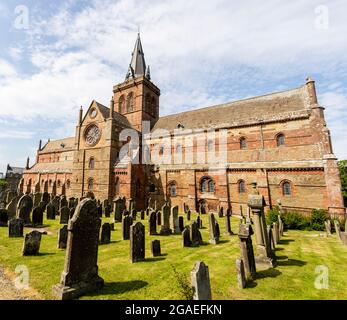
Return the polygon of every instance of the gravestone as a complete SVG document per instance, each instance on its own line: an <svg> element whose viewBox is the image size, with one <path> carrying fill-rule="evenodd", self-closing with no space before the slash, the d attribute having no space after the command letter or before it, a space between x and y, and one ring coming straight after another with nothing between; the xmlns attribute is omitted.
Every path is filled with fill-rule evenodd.
<svg viewBox="0 0 347 320"><path fill-rule="evenodd" d="M112 209L112 207L109 203L108 201L106 202L104 202L103 206L104 216L108 218L110 217Z"/></svg>
<svg viewBox="0 0 347 320"><path fill-rule="evenodd" d="M244 264L242 259L237 259L236 262L237 278L238 282L238 286L240 289L244 289L246 286L246 278L245 273Z"/></svg>
<svg viewBox="0 0 347 320"><path fill-rule="evenodd" d="M256 266L253 249L252 241L251 237L253 233L253 232L252 228L250 224L240 224L239 228L239 232L238 234L240 242L240 248L241 258L244 263L245 272L246 274L246 278L253 279L255 278L256 272Z"/></svg>
<svg viewBox="0 0 347 320"><path fill-rule="evenodd" d="M226 215L231 217L232 215L232 208L231 207L227 209Z"/></svg>
<svg viewBox="0 0 347 320"><path fill-rule="evenodd" d="M193 222L190 226L190 238L193 245L198 245L202 244L201 234L198 228L198 226L196 222Z"/></svg>
<svg viewBox="0 0 347 320"><path fill-rule="evenodd" d="M156 212L157 218L157 225L160 226L161 226L161 212L159 211Z"/></svg>
<svg viewBox="0 0 347 320"><path fill-rule="evenodd" d="M219 243L219 237L216 228L216 222L215 217L213 213L210 213L209 216L209 226L210 236L209 241L211 244L215 244Z"/></svg>
<svg viewBox="0 0 347 320"><path fill-rule="evenodd" d="M9 236L10 238L15 237L23 237L24 220L17 218L12 218L9 222Z"/></svg>
<svg viewBox="0 0 347 320"><path fill-rule="evenodd" d="M66 249L67 245L68 235L68 227L69 226L65 225L59 230L58 237L58 249Z"/></svg>
<svg viewBox="0 0 347 320"><path fill-rule="evenodd" d="M131 212L131 214L134 222L135 221L136 221L137 216L137 212L134 208Z"/></svg>
<svg viewBox="0 0 347 320"><path fill-rule="evenodd" d="M101 238L100 243L103 244L109 244L111 241L111 227L109 223L104 223L102 226L101 234Z"/></svg>
<svg viewBox="0 0 347 320"><path fill-rule="evenodd" d="M9 219L16 217L17 207L18 202L19 198L18 195L10 200L10 202L7 202L7 204L6 208L8 212Z"/></svg>
<svg viewBox="0 0 347 320"><path fill-rule="evenodd" d="M54 207L55 207L55 211L57 215L59 215L60 209L61 208L60 205L60 198L59 196L55 196L52 200L53 201L51 201Z"/></svg>
<svg viewBox="0 0 347 320"><path fill-rule="evenodd" d="M41 201L45 203L47 205L50 201L50 196L48 192L44 192L43 194L42 192L42 196Z"/></svg>
<svg viewBox="0 0 347 320"><path fill-rule="evenodd" d="M179 207L177 206L175 206L171 208L170 225L170 227L172 231L172 233L177 234L179 234L180 233L178 217L178 213Z"/></svg>
<svg viewBox="0 0 347 320"><path fill-rule="evenodd" d="M73 197L70 197L68 201L68 208L70 209L75 207L76 205L75 200L77 200ZM61 206L61 200L60 202L60 208Z"/></svg>
<svg viewBox="0 0 347 320"><path fill-rule="evenodd" d="M157 233L157 228L156 230L157 224L157 216L155 211L152 211L149 216L149 235L156 235Z"/></svg>
<svg viewBox="0 0 347 320"><path fill-rule="evenodd" d="M32 222L34 226L42 226L43 224L43 211L41 207L39 205L38 207L34 207L32 215Z"/></svg>
<svg viewBox="0 0 347 320"><path fill-rule="evenodd" d="M191 219L191 212L192 211L188 210L187 215L187 221L190 221Z"/></svg>
<svg viewBox="0 0 347 320"><path fill-rule="evenodd" d="M178 219L179 229L180 233L183 232L184 228L184 217L182 216L181 215Z"/></svg>
<svg viewBox="0 0 347 320"><path fill-rule="evenodd" d="M183 247L189 247L193 244L192 243L190 235L190 229L189 227L185 227L182 233L182 241Z"/></svg>
<svg viewBox="0 0 347 320"><path fill-rule="evenodd" d="M38 207L42 197L42 194L40 193L34 193L33 198L33 205L34 207Z"/></svg>
<svg viewBox="0 0 347 320"><path fill-rule="evenodd" d="M31 224L30 215L31 211L33 207L33 202L32 198L28 195L24 195L19 199L17 207L17 218L19 218L23 220L25 225L27 225Z"/></svg>
<svg viewBox="0 0 347 320"><path fill-rule="evenodd" d="M330 220L327 220L324 222L326 231L328 236L331 236L331 224ZM347 231L346 229L345 231Z"/></svg>
<svg viewBox="0 0 347 320"><path fill-rule="evenodd" d="M224 215L224 209L225 208L221 207L219 209L219 218L222 218Z"/></svg>
<svg viewBox="0 0 347 320"><path fill-rule="evenodd" d="M231 222L230 215L227 214L225 217L226 224L225 222L226 228L226 234L229 235L233 235L233 233L231 229Z"/></svg>
<svg viewBox="0 0 347 320"><path fill-rule="evenodd" d="M67 196L62 196L60 200L60 207L69 207L69 203L66 197Z"/></svg>
<svg viewBox="0 0 347 320"><path fill-rule="evenodd" d="M206 206L205 205L201 205L200 209L200 213L202 214L206 214L207 213L206 210Z"/></svg>
<svg viewBox="0 0 347 320"><path fill-rule="evenodd" d="M193 300L210 300L212 299L211 292L210 280L208 266L204 264L205 263L201 261L197 261L191 273L191 279L193 290Z"/></svg>
<svg viewBox="0 0 347 320"><path fill-rule="evenodd" d="M55 220L56 213L56 209L54 205L51 202L47 205L46 210L47 220Z"/></svg>
<svg viewBox="0 0 347 320"><path fill-rule="evenodd" d="M114 200L115 206L115 221L120 222L122 221L122 213L124 209L124 203L122 198L118 198L115 202Z"/></svg>
<svg viewBox="0 0 347 320"><path fill-rule="evenodd" d="M334 220L334 225L336 234L339 240L341 240L341 234L340 236L341 231L340 228L340 224L338 220Z"/></svg>
<svg viewBox="0 0 347 320"><path fill-rule="evenodd" d="M64 271L61 277L61 282L53 287L53 295L62 300L68 300L75 299L86 293L102 288L104 284L103 279L99 277L97 264L98 252L99 233L101 221L97 213L97 208L94 202L88 198L81 201L78 205L75 213L73 217L69 222L68 229L68 237Z"/></svg>
<svg viewBox="0 0 347 320"><path fill-rule="evenodd" d="M101 204L97 204L97 213L100 219L101 217L102 219L103 209L103 208Z"/></svg>
<svg viewBox="0 0 347 320"><path fill-rule="evenodd" d="M130 228L133 222L132 217L131 217L127 215L123 217L122 222L122 239L125 240L129 240L130 238Z"/></svg>
<svg viewBox="0 0 347 320"><path fill-rule="evenodd" d="M273 222L272 227L272 237L275 245L277 245L279 241L279 233L278 224L277 222Z"/></svg>
<svg viewBox="0 0 347 320"><path fill-rule="evenodd" d="M8 215L8 211L5 209L0 209L0 227L7 227L8 223L8 219L9 219Z"/></svg>
<svg viewBox="0 0 347 320"><path fill-rule="evenodd" d="M200 216L199 214L196 220L197 225L199 229L202 229L202 220Z"/></svg>
<svg viewBox="0 0 347 320"><path fill-rule="evenodd" d="M283 236L284 226L283 222L280 215L278 215L278 221L279 227L280 237L281 237Z"/></svg>
<svg viewBox="0 0 347 320"><path fill-rule="evenodd" d="M141 210L140 215L141 220L144 220L145 218L145 211L143 210Z"/></svg>
<svg viewBox="0 0 347 320"><path fill-rule="evenodd" d="M167 204L165 204L162 208L162 217L160 234L165 235L171 234L172 232L170 228L170 206Z"/></svg>
<svg viewBox="0 0 347 320"><path fill-rule="evenodd" d="M153 257L159 256L161 255L161 251L160 240L155 240L151 241L151 252Z"/></svg>
<svg viewBox="0 0 347 320"><path fill-rule="evenodd" d="M76 208L74 208L74 207L70 209L70 215L69 213L70 220L72 218L75 212Z"/></svg>
<svg viewBox="0 0 347 320"><path fill-rule="evenodd" d="M216 220L216 234L219 239L220 237L220 229L219 224Z"/></svg>
<svg viewBox="0 0 347 320"><path fill-rule="evenodd" d="M42 234L38 231L34 230L27 234L25 236L22 253L23 256L28 256L37 255L39 252L41 242L41 238Z"/></svg>
<svg viewBox="0 0 347 320"><path fill-rule="evenodd" d="M64 206L65 207L61 207L60 214L60 224L68 224L70 217L70 209L68 207Z"/></svg>
<svg viewBox="0 0 347 320"><path fill-rule="evenodd" d="M45 212L46 210L47 204L45 202L41 201L40 200L39 206L42 210L42 212Z"/></svg>
<svg viewBox="0 0 347 320"><path fill-rule="evenodd" d="M128 211L131 213L135 206L134 200L131 198L129 198L128 201Z"/></svg>
<svg viewBox="0 0 347 320"><path fill-rule="evenodd" d="M112 222L110 224L111 231L115 231L115 224L116 223Z"/></svg>
<svg viewBox="0 0 347 320"><path fill-rule="evenodd" d="M269 225L267 226L267 230L269 237L269 241L271 245L271 249L274 250L275 250L276 244L275 246L275 242L273 236L273 227Z"/></svg>
<svg viewBox="0 0 347 320"><path fill-rule="evenodd" d="M145 229L144 225L140 222L138 222L130 226L130 259L132 263L138 262L139 261L143 261L145 258Z"/></svg>
<svg viewBox="0 0 347 320"><path fill-rule="evenodd" d="M146 216L148 217L151 210L151 208L147 207L146 210Z"/></svg>

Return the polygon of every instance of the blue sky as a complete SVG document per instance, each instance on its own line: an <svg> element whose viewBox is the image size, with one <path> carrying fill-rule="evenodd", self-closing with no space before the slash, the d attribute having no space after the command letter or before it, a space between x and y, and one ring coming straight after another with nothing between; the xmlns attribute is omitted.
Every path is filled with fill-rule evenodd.
<svg viewBox="0 0 347 320"><path fill-rule="evenodd" d="M88 107L93 98L107 106L112 95L112 86L124 80L139 26L146 59L151 68L152 79L161 89L161 116L172 113L301 86L308 75L315 79L320 104L326 107L326 118L332 134L334 153L341 159L347 159L345 124L347 120L347 40L346 0L319 1L311 0L286 2L277 0L259 1L237 1L221 0L209 1L187 0L165 1L160 0L140 1L129 0L51 1L36 0L15 2L0 0L0 156L0 172L5 171L6 163L24 167L27 156L34 160L39 140L56 139L74 135L74 129L80 106ZM27 25L23 14L28 13Z"/></svg>

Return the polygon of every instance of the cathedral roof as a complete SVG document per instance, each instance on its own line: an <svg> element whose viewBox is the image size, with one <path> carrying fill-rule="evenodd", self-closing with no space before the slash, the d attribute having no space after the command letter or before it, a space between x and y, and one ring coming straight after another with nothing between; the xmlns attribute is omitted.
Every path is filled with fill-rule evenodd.
<svg viewBox="0 0 347 320"><path fill-rule="evenodd" d="M66 138L52 141L48 141L44 147L39 151L45 153L47 152L62 151L69 151L74 150L75 146L74 144L75 142L75 137L68 137L70 138Z"/></svg>
<svg viewBox="0 0 347 320"><path fill-rule="evenodd" d="M204 108L189 111L171 115L160 117L152 130L161 129L165 129L171 131L180 127L187 129L213 129L229 127L235 127L259 124L259 122L268 122L285 120L289 119L307 117L309 114L309 95L305 85L295 89L232 102Z"/></svg>
<svg viewBox="0 0 347 320"><path fill-rule="evenodd" d="M132 126L128 119L123 115L117 112L113 112L113 119L114 119L122 126L128 128L132 128ZM95 102L97 105L104 118L107 119L109 116L110 112L110 108L107 107L95 101Z"/></svg>

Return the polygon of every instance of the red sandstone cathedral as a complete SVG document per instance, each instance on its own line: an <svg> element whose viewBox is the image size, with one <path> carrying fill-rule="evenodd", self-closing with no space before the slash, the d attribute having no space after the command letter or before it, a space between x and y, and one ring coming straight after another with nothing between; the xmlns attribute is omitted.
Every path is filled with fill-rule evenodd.
<svg viewBox="0 0 347 320"><path fill-rule="evenodd" d="M19 186L21 192L46 192L69 197L80 197L91 191L98 199L114 200L120 196L135 199L136 209L143 209L150 202L160 206L166 201L182 207L184 203L196 211L201 205L214 212L220 207L230 208L236 213L247 207L247 201L252 183L256 181L259 191L264 195L267 209L281 202L283 210L307 213L314 208L327 209L332 215L345 215L337 160L333 152L331 139L324 117L324 107L320 106L317 100L314 81L308 78L305 84L295 89L161 117L159 104L160 90L151 80L150 71L145 62L140 36L138 36L125 81L113 87L113 93L109 108L93 100L86 112L81 108L74 136L39 145L35 164L31 167L27 166ZM220 155L223 151L224 157L220 162L206 161L210 153ZM156 162L143 150L156 153ZM177 154L181 155L179 161L175 161Z"/></svg>

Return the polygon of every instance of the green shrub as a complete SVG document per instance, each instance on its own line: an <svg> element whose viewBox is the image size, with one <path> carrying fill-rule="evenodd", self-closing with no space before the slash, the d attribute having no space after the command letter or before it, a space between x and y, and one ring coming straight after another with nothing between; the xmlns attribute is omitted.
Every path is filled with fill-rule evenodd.
<svg viewBox="0 0 347 320"><path fill-rule="evenodd" d="M314 230L321 231L325 230L325 226L324 222L327 220L328 216L326 210L320 209L313 209L311 213L311 228Z"/></svg>
<svg viewBox="0 0 347 320"><path fill-rule="evenodd" d="M311 230L311 219L300 214L296 212L288 212L284 214L283 214L282 218L285 228L288 229L308 230Z"/></svg>
<svg viewBox="0 0 347 320"><path fill-rule="evenodd" d="M279 208L278 206L274 206L273 208L269 210L266 216L266 221L267 225L273 225L271 224L278 221L278 217L280 214Z"/></svg>

